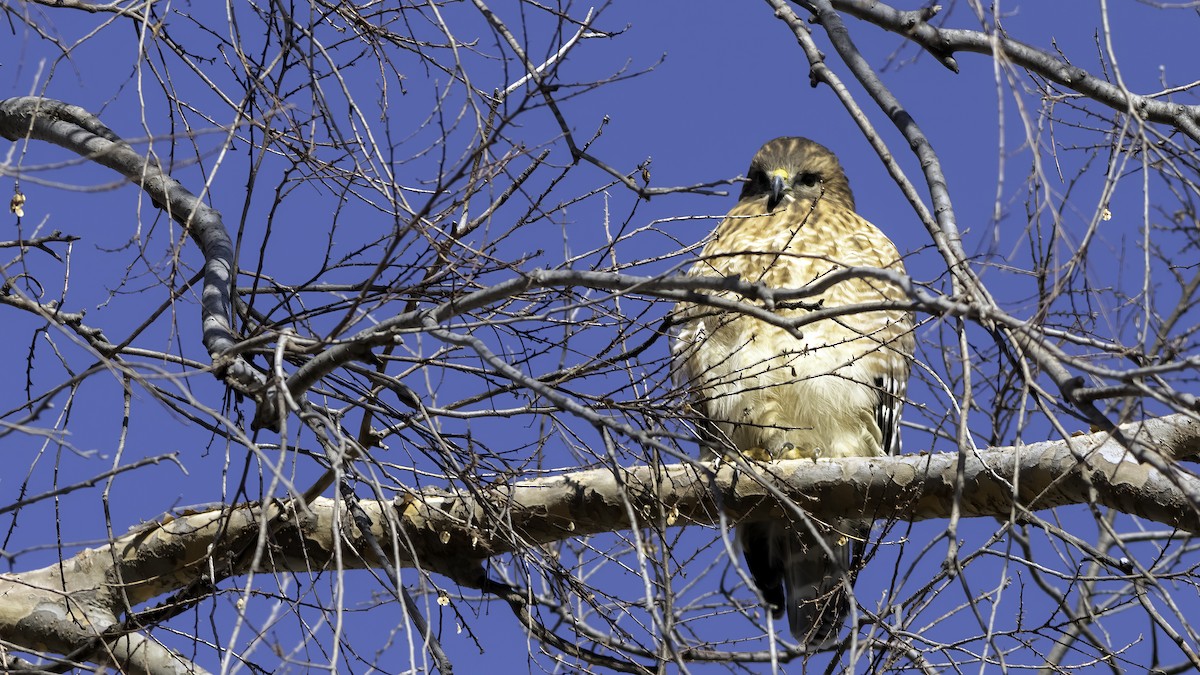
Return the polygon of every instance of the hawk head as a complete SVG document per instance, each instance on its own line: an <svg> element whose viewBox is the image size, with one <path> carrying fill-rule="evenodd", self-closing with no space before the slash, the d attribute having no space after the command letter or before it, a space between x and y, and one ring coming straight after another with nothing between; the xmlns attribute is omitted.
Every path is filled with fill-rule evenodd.
<svg viewBox="0 0 1200 675"><path fill-rule="evenodd" d="M781 202L806 199L827 201L854 210L854 201L847 179L835 155L824 146L803 137L780 137L767 142L756 154L751 163L738 201L752 200L767 197L767 211L773 211Z"/></svg>

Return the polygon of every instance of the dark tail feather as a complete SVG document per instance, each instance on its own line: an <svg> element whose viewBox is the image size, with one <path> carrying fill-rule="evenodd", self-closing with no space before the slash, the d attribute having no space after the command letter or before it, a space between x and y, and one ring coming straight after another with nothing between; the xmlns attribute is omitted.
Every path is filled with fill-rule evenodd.
<svg viewBox="0 0 1200 675"><path fill-rule="evenodd" d="M785 565L785 585L788 598L787 611L791 633L801 644L814 645L826 644L838 638L849 611L849 597L843 580L852 568L855 544L849 543L838 544L841 535L834 533L825 540L834 557L828 556L819 542L814 541L810 535L800 536L793 534L789 553Z"/></svg>
<svg viewBox="0 0 1200 675"><path fill-rule="evenodd" d="M763 522L741 526L741 538L748 569L755 583L775 618L782 618L785 607L791 633L802 645L817 646L837 640L849 612L849 597L843 581L847 574L852 584L855 564L859 558L862 546L858 539L838 545L843 536L836 532L827 535L826 544L835 557L830 559L823 547L807 533L800 535L787 523Z"/></svg>
<svg viewBox="0 0 1200 675"><path fill-rule="evenodd" d="M760 522L743 525L739 529L740 537L744 555L750 575L774 618L779 620L783 615L785 606L784 569L784 561L781 555L780 535L787 536L786 530L781 532L779 526L774 523Z"/></svg>

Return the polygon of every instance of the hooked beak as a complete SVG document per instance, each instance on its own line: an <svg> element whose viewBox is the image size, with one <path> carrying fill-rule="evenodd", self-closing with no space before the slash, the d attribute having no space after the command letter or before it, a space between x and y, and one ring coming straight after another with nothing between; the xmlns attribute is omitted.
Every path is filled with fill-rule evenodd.
<svg viewBox="0 0 1200 675"><path fill-rule="evenodd" d="M775 207L782 201L787 184L788 175L786 170L778 169L773 171L769 174L770 184L770 195L768 201L768 211L774 211Z"/></svg>

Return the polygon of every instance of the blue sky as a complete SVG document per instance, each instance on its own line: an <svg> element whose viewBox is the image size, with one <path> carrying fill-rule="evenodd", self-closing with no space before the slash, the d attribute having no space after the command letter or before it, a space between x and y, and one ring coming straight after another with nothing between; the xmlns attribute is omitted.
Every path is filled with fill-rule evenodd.
<svg viewBox="0 0 1200 675"><path fill-rule="evenodd" d="M776 135L805 135L827 145L841 157L862 213L896 240L914 277L944 291L944 267L925 231L861 134L826 87L810 88L808 65L794 38L764 3L618 1L604 8L595 26L613 36L583 40L556 74L561 84L647 71L568 100L561 108L581 141L604 129L589 151L624 172L651 158L651 185L665 187L731 179L744 172L754 149ZM198 193L203 184L240 243L241 264L289 285L303 283L321 270L329 244L335 260L388 235L397 225L367 184L343 194L334 175L306 184L289 157L264 156L255 190L246 189L254 152L222 131L235 117L210 85L171 56L138 58L139 32L128 23L101 15L25 3L6 10L29 13L72 48L69 58L20 24L0 40L0 77L10 95L39 93L86 107L143 151L146 136L173 174ZM37 426L70 430L61 445L34 434L7 437L10 471L0 472L0 504L94 476L112 466L167 452L179 458L119 476L106 496L101 485L5 514L3 547L15 572L48 563L84 544L93 544L180 505L234 500L246 454L133 387L129 427L123 425L122 383L116 376L91 377L73 396L60 395ZM997 82L992 58L960 53L957 75L875 26L847 19L855 41L885 80L929 137L943 163L967 250L1001 302L1017 316L1025 316L1037 287L1016 269L1029 265L1030 238L1046 230L1028 225L1025 181L1032 163L1023 125L1045 102L1034 92ZM71 158L45 145L10 144L2 161L25 166L20 189L29 197L20 232L59 230L82 237L71 249L70 276L50 257L32 251L23 267L5 267L7 279L24 270L71 311L82 310L113 339L123 338L168 296L161 281L177 286L191 273L176 270L177 229L135 191L99 167L54 164ZM685 265L690 258L669 253L704 237L733 202L734 196L670 195L641 202L618 186L556 211L496 245L496 252L552 268L583 253L577 268L641 261L637 273L659 273ZM347 112L338 131L360 134L368 124L381 146L394 141L400 151L392 157L346 157L318 148L332 167L377 175L385 162L416 201L440 158L408 151L438 136L436 127L423 127L432 100L447 85L443 75L418 66L398 50L392 57L402 80L369 59L321 82L328 102L345 104L344 85L364 112L359 125ZM1144 94L1198 80L1195 64L1196 13L1122 1L1107 6L1113 51L1124 83ZM602 461L594 429L557 416L552 420L477 420L454 427L523 469L567 469ZM1002 25L1014 39L1061 53L1091 73L1110 72L1098 2L1001 3ZM428 607L460 672L552 669L502 605L458 601L482 654L450 613ZM1098 231L1083 280L1100 288L1137 289L1143 278L1137 239L1144 200L1158 204L1166 190L1129 171L1107 204L1115 220ZM1055 144L1060 164L1049 167L1051 202L1070 195L1056 233L1065 256L1100 208L1104 153L1077 183L1070 181L1102 134L1095 120L1076 116L1079 125L1038 130L1038 142ZM39 333L42 322L7 309L0 375L39 394L94 361L62 332ZM403 615L366 573L349 572L345 621L357 637L345 642L399 673L410 656L402 628L393 645L388 633ZM944 550L918 553L945 523L894 527L859 590L878 598L897 558L916 570L900 593L913 593L940 563ZM194 302L172 305L139 339L140 346L204 360ZM688 562L676 583L692 598L710 590L687 575L716 582L721 572L702 571L722 555L710 532L672 532L676 560ZM628 398L667 384L662 341L629 374L616 371L581 384L581 393L611 391ZM171 625L222 642L237 594L230 592ZM171 6L171 30L208 45L187 15L219 34L227 31L224 6L186 3ZM431 405L455 401L481 385L469 375L443 370L413 384ZM537 30L552 25L544 14L499 2L493 8L508 23L530 22L525 47L540 60L559 43ZM919 165L888 121L853 83L850 87L923 195ZM522 116L506 136L531 148L554 141L559 131L544 108ZM946 399L924 380L912 393L909 419L931 426L946 423ZM480 91L502 88L522 74L465 49ZM591 563L606 589L637 599L641 579L597 557ZM470 6L450 5L446 17L492 54L495 39ZM1092 308L1118 339L1135 342L1139 328L1113 292L1112 306ZM555 190L555 200L586 192L608 181L599 169L584 165ZM238 86L224 65L232 54L198 51L192 58L220 89ZM189 377L185 387L204 407L223 409L222 390L210 375ZM420 449L399 440L386 460L415 471L432 466ZM615 322L603 324L562 359L581 359L613 339ZM1011 570L985 556L971 567L978 582L1002 587ZM521 206L513 204L477 235L481 246L504 231ZM957 2L943 19L951 27L979 28L971 6ZM714 621L695 630L710 639L748 632L747 624ZM308 113L301 76L294 75L298 92L280 114L302 120ZM948 451L953 444L913 431L906 449ZM1003 442L1040 440L1049 434L1046 422L1035 420ZM302 484L318 471L309 461L284 459L285 472ZM981 545L998 527L990 521L960 532L969 547ZM1023 597L1004 593L997 605L1008 619L1023 610ZM293 617L272 629L288 645L304 627ZM328 574L308 589L326 601L341 579ZM814 32L840 78L851 80L818 28ZM667 310L631 302L620 311L647 312L646 327ZM163 57L174 69L169 88L157 82L153 69ZM1090 514L1068 512L1065 527L1096 528ZM26 401L27 391L0 392L5 411ZM953 584L927 614L962 601ZM935 344L921 355L935 372L946 372ZM329 282L359 278L359 268L350 265L327 276ZM647 461L645 449L624 447L623 462ZM556 353L529 362L530 372L552 368ZM570 160L561 144L552 147L549 162L567 165ZM198 256L185 240L177 257L193 267ZM266 599L251 625L284 606ZM958 615L929 630L953 636ZM310 648L300 657L319 664L333 657ZM500 331L488 336L499 348L533 349L510 345ZM362 663L344 655L343 670L365 673ZM609 250L602 247L621 229L633 233ZM430 40L437 33L417 19L413 30ZM244 30L253 23L247 7L237 6ZM261 646L252 658L269 665L274 659ZM215 669L213 653L203 647L199 661ZM935 340L941 325L930 321L923 336ZM413 353L427 353L431 346L413 337ZM27 369L30 344L43 364ZM558 427L537 444L542 423ZM973 428L984 446L993 430ZM986 333L970 333L986 348Z"/></svg>

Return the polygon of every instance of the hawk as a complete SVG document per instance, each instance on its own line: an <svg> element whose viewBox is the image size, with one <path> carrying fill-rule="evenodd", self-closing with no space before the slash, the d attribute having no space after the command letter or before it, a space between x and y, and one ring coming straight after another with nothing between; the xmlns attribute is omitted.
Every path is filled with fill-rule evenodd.
<svg viewBox="0 0 1200 675"><path fill-rule="evenodd" d="M752 460L873 456L899 451L899 422L914 346L912 314L900 306L907 298L902 289L879 279L856 277L842 280L803 302L770 309L778 317L799 319L813 311L865 305L800 327L801 336L743 313L683 302L674 309L679 329L672 347L676 375L691 394L708 455L721 446ZM898 250L883 232L857 214L848 181L833 152L806 138L784 137L767 142L753 158L738 202L716 229L689 276L735 277L777 288L799 288L842 268L868 267L905 272ZM849 514L831 522L781 520L740 524L737 533L751 578L776 619L787 613L791 632L802 644L824 644L837 637L849 610L849 588L870 524Z"/></svg>

